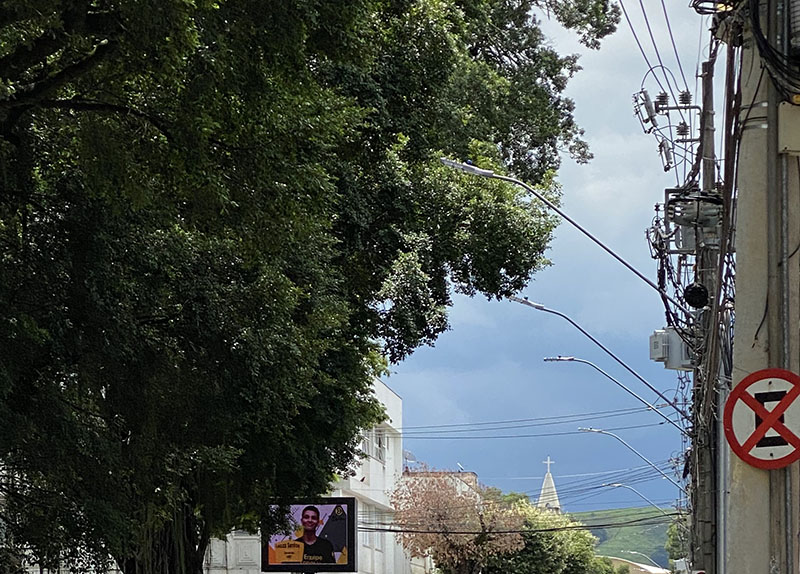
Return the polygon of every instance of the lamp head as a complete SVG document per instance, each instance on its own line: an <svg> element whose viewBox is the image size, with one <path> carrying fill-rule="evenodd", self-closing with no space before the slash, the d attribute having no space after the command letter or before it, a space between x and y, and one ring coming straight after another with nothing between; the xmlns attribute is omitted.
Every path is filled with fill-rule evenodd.
<svg viewBox="0 0 800 574"><path fill-rule="evenodd" d="M442 157L440 160L445 166L467 173L484 177L493 177L495 173L491 170L482 169L470 164L459 162Z"/></svg>
<svg viewBox="0 0 800 574"><path fill-rule="evenodd" d="M511 301L519 303L533 308L539 310L544 310L545 306L542 304L529 301L527 298L522 298L514 296L507 297Z"/></svg>

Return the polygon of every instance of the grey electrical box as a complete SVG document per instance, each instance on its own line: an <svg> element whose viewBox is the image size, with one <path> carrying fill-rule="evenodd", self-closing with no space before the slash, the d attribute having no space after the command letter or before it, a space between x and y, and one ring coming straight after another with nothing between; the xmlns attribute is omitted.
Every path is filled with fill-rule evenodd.
<svg viewBox="0 0 800 574"><path fill-rule="evenodd" d="M800 154L800 131L792 127L800 124L800 107L793 105L788 102L781 102L778 107L778 152L796 156Z"/></svg>
<svg viewBox="0 0 800 574"><path fill-rule="evenodd" d="M662 362L665 368L672 370L690 371L694 369L692 354L690 348L673 327L665 327L664 329L656 330L650 337L650 359L657 362Z"/></svg>

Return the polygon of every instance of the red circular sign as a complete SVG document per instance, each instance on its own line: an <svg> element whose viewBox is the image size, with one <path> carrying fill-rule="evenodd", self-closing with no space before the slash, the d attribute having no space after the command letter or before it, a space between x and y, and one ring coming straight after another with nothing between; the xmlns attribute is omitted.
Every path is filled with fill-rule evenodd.
<svg viewBox="0 0 800 574"><path fill-rule="evenodd" d="M767 470L785 467L800 458L800 401L795 400L800 394L800 375L781 369L770 368L758 371L747 376L732 390L725 404L723 420L725 436L734 453L750 465Z"/></svg>

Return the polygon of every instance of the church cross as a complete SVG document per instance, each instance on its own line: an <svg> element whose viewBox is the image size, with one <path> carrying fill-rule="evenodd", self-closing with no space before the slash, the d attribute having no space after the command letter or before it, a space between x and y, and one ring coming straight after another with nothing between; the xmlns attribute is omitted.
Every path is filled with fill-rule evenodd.
<svg viewBox="0 0 800 574"><path fill-rule="evenodd" d="M555 463L552 461L548 454L547 460L542 463L547 465L547 473L550 473L550 465Z"/></svg>

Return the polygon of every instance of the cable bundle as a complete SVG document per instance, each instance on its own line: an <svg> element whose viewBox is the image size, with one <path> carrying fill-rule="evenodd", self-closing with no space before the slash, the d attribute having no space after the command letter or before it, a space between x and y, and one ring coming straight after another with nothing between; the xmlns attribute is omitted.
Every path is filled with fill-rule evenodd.
<svg viewBox="0 0 800 574"><path fill-rule="evenodd" d="M760 19L759 0L749 0L749 15L752 26L752 31L759 53L770 76L785 100L789 101L794 104L800 104L800 70L798 66L800 60L791 54L786 54L772 45L762 31Z"/></svg>

